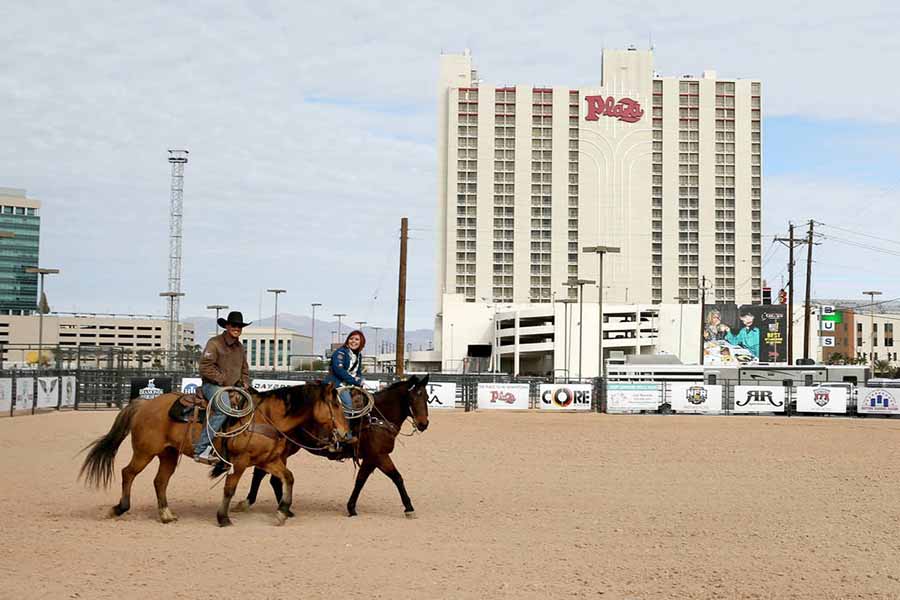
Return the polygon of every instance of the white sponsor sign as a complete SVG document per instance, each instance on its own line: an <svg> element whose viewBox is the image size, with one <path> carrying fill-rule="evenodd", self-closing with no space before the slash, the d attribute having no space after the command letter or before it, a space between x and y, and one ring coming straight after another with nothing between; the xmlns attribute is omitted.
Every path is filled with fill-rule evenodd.
<svg viewBox="0 0 900 600"><path fill-rule="evenodd" d="M858 387L857 407L858 413L871 414L900 414L900 389L890 389L880 388Z"/></svg>
<svg viewBox="0 0 900 600"><path fill-rule="evenodd" d="M20 378L16 378L16 397L15 406L16 410L22 410L31 409L33 405L34 386L35 382L34 378Z"/></svg>
<svg viewBox="0 0 900 600"><path fill-rule="evenodd" d="M455 408L456 402L456 383L452 382L430 382L427 384L428 402L429 411L433 409L451 409Z"/></svg>
<svg viewBox="0 0 900 600"><path fill-rule="evenodd" d="M252 387L258 392L262 392L285 387L301 385L305 385L306 381L279 380L255 379L252 382Z"/></svg>
<svg viewBox="0 0 900 600"><path fill-rule="evenodd" d="M201 387L202 383L202 379L198 377L192 378L183 378L181 381L181 391L185 393L191 394L196 392L197 388Z"/></svg>
<svg viewBox="0 0 900 600"><path fill-rule="evenodd" d="M539 405L541 409L556 410L576 410L583 411L591 409L593 393L593 386L589 384L540 384Z"/></svg>
<svg viewBox="0 0 900 600"><path fill-rule="evenodd" d="M723 394L721 385L712 385L685 383L669 383L669 401L672 409L678 413L709 414L721 413L723 409Z"/></svg>
<svg viewBox="0 0 900 600"><path fill-rule="evenodd" d="M73 407L75 404L76 389L77 381L75 376L63 376L61 379L60 395L61 393L61 406L66 407Z"/></svg>
<svg viewBox="0 0 900 600"><path fill-rule="evenodd" d="M0 381L0 414L9 412L12 406L12 378L2 378Z"/></svg>
<svg viewBox="0 0 900 600"><path fill-rule="evenodd" d="M37 407L42 408L56 408L59 403L59 377L38 377L37 400Z"/></svg>
<svg viewBox="0 0 900 600"><path fill-rule="evenodd" d="M479 382L477 392L477 405L479 409L529 409L529 384L482 383Z"/></svg>
<svg viewBox="0 0 900 600"><path fill-rule="evenodd" d="M363 388L371 392L376 392L382 389L383 385L380 380L363 380Z"/></svg>
<svg viewBox="0 0 900 600"><path fill-rule="evenodd" d="M842 414L847 412L847 405L848 391L846 387L813 386L801 386L796 388L796 412L825 413L838 413Z"/></svg>
<svg viewBox="0 0 900 600"><path fill-rule="evenodd" d="M786 395L785 388L781 386L739 386L734 387L734 413L755 413L784 412Z"/></svg>
<svg viewBox="0 0 900 600"><path fill-rule="evenodd" d="M662 384L646 384L612 383L607 385L607 412L621 412L647 410L657 410L662 400Z"/></svg>

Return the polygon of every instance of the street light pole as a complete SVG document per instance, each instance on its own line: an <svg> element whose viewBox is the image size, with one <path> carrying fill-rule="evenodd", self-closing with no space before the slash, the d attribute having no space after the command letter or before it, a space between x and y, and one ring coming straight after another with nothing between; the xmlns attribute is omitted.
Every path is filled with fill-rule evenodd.
<svg viewBox="0 0 900 600"><path fill-rule="evenodd" d="M875 376L875 363L874 354L875 342L874 311L875 306L874 297L878 295L882 295L882 291L864 291L863 294L870 296L871 305L870 306L870 359L872 367L872 375Z"/></svg>
<svg viewBox="0 0 900 600"><path fill-rule="evenodd" d="M598 334L599 338L598 349L599 353L598 376L605 380L605 363L603 359L603 258L606 253L620 253L620 247L606 246L588 246L581 250L586 253L596 253L599 259L598 276L598 309L599 319Z"/></svg>
<svg viewBox="0 0 900 600"><path fill-rule="evenodd" d="M338 328L337 341L336 343L340 343L340 340L342 336L342 318L348 314L344 313L334 313L333 316L338 318L338 324L339 324Z"/></svg>
<svg viewBox="0 0 900 600"><path fill-rule="evenodd" d="M36 368L39 377L41 369L42 357L43 316L46 308L44 292L44 277L48 274L56 274L60 273L60 269L51 269L36 267L25 267L25 273L39 274L40 284L39 297L37 306L39 314L39 329L38 350ZM35 394L32 404L32 415L35 411L36 401L36 395Z"/></svg>
<svg viewBox="0 0 900 600"><path fill-rule="evenodd" d="M277 329L278 307L278 296L283 293L287 293L285 289L273 288L275 289L267 289L267 292L274 294L274 310L273 333L273 351L274 355L273 362L273 371L277 370L279 361L279 355L277 343Z"/></svg>
<svg viewBox="0 0 900 600"><path fill-rule="evenodd" d="M578 286L579 317L579 350L578 373L578 379L580 383L582 375L583 336L583 286L587 284L593 284L597 281L584 279L570 278L564 285L569 287Z"/></svg>
<svg viewBox="0 0 900 600"><path fill-rule="evenodd" d="M382 327L378 326L373 326L372 328L375 333L375 371L378 372L378 355L380 351L379 344L379 333Z"/></svg>
<svg viewBox="0 0 900 600"><path fill-rule="evenodd" d="M218 304L211 305L207 305L206 309L215 310L216 312L216 335L220 334L219 333L219 327L218 322L220 310L224 310L229 308L228 305Z"/></svg>
<svg viewBox="0 0 900 600"><path fill-rule="evenodd" d="M679 360L683 360L682 356L683 350L683 309L684 303L688 300L684 295L678 295L680 296L673 298L678 301L680 306L679 338L679 349L678 354Z"/></svg>
<svg viewBox="0 0 900 600"><path fill-rule="evenodd" d="M311 336L312 353L316 356L315 335L315 325L316 321L315 318L315 314L316 308L323 305L320 303L311 303L312 311Z"/></svg>

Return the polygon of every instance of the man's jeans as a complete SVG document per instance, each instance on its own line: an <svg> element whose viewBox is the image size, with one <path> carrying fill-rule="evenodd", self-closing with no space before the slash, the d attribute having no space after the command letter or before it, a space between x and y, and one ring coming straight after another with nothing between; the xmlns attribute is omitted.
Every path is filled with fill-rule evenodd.
<svg viewBox="0 0 900 600"><path fill-rule="evenodd" d="M208 402L208 406L207 411L209 412L208 425L204 427L198 440L194 446L194 457L198 456L211 445L216 433L220 430L228 416L214 411L212 399L221 386L205 383L202 386L203 393Z"/></svg>

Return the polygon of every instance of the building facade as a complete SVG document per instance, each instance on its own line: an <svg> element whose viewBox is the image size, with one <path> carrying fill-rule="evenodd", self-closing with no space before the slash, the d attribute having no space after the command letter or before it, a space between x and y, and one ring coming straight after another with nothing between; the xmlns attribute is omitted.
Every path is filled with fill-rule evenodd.
<svg viewBox="0 0 900 600"><path fill-rule="evenodd" d="M38 200L27 198L25 190L12 188L0 188L0 314L11 315L21 315L30 314L36 310L38 289L38 274L24 272L25 267L34 267L39 265L40 204Z"/></svg>
<svg viewBox="0 0 900 600"><path fill-rule="evenodd" d="M278 328L277 331L270 327L245 327L242 333L241 340L245 348L250 369L257 370L273 369L278 370L293 370L298 368L305 358L308 363L313 359L312 338L289 329Z"/></svg>

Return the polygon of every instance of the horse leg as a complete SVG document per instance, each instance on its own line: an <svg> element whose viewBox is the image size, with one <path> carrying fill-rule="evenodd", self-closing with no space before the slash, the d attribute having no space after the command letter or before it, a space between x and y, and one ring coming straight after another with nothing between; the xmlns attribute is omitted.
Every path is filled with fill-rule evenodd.
<svg viewBox="0 0 900 600"><path fill-rule="evenodd" d="M237 462L233 464L233 472L226 477L223 494L223 499L217 512L217 521L220 527L229 526L233 524L228 515L230 503L235 493L239 481L247 466L246 464L238 464Z"/></svg>
<svg viewBox="0 0 900 600"><path fill-rule="evenodd" d="M278 509L276 513L277 525L283 525L287 518L294 516L290 509L292 502L292 497L294 478L292 473L280 459L263 467L271 476L284 482L285 486L284 492L279 502Z"/></svg>
<svg viewBox="0 0 900 600"><path fill-rule="evenodd" d="M415 518L415 512L408 494L402 477L390 457L385 455L378 458L378 468L388 477L393 481L400 495L404 508L406 518Z"/></svg>
<svg viewBox="0 0 900 600"><path fill-rule="evenodd" d="M356 508L356 504L359 496L368 478L375 469L375 465L367 459L364 460L358 471L353 490L347 504L348 516L352 517L357 515Z"/></svg>
<svg viewBox="0 0 900 600"><path fill-rule="evenodd" d="M159 516L162 523L169 523L177 520L177 516L168 508L166 493L168 483L177 466L179 451L175 448L169 447L163 453L158 456L159 460L159 468L154 481L158 504Z"/></svg>
<svg viewBox="0 0 900 600"><path fill-rule="evenodd" d="M262 479L266 476L266 472L258 467L254 467L250 488L246 499L235 504L231 509L235 512L243 512L249 510L252 505L256 502L259 489ZM276 497L280 500L280 496Z"/></svg>
<svg viewBox="0 0 900 600"><path fill-rule="evenodd" d="M109 515L119 517L130 509L130 494L134 478L149 464L153 457L152 455L143 454L136 450L130 462L122 470L122 495L118 504L111 508Z"/></svg>

